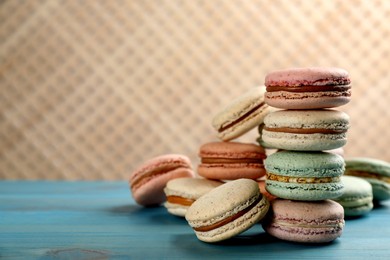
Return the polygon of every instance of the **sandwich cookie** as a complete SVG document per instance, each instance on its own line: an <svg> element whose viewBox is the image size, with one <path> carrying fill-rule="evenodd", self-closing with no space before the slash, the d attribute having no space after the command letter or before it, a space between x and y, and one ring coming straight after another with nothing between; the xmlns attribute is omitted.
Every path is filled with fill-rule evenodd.
<svg viewBox="0 0 390 260"><path fill-rule="evenodd" d="M296 201L277 199L271 203L271 209L269 210L269 214L265 219L263 226L266 232L273 236L283 240L306 243L323 243L332 241L341 236L345 224L343 207L338 203L330 200L326 200L311 202Z"/></svg>
<svg viewBox="0 0 390 260"><path fill-rule="evenodd" d="M349 116L345 113L335 110L282 110L271 113L266 116L264 120L265 125L262 132L262 141L266 147L270 147L287 150L310 151L318 151L334 149L344 146L347 141L346 134L349 127Z"/></svg>
<svg viewBox="0 0 390 260"><path fill-rule="evenodd" d="M381 160L368 158L351 158L345 160L346 168L345 175L360 177L365 179L372 185L374 200L381 201L390 199L390 163Z"/></svg>
<svg viewBox="0 0 390 260"><path fill-rule="evenodd" d="M265 102L269 105L273 107L285 109L312 109L337 107L345 104L350 101L351 93L351 81L347 71L339 68L318 68L295 68L275 71L266 75L265 82L266 87Z"/></svg>
<svg viewBox="0 0 390 260"><path fill-rule="evenodd" d="M366 214L370 212L373 208L373 195L372 188L369 182L361 178L356 177L352 176L341 176L341 180L344 185L344 191L342 195L334 200L343 206L345 215L347 217L352 216L358 216Z"/></svg>
<svg viewBox="0 0 390 260"><path fill-rule="evenodd" d="M261 147L257 145L248 143L228 142L213 142L205 144L200 147L199 155L201 159L201 163L198 167L198 174L203 177L210 179L227 180L233 180L241 178L256 179L265 175L265 171L263 161L266 157L265 150Z"/></svg>
<svg viewBox="0 0 390 260"><path fill-rule="evenodd" d="M192 169L191 163L189 158L183 155L175 154L168 154L166 155L158 156L146 162L133 171L129 179L129 184L134 200L139 204L145 206L157 205L165 201L166 199L164 191L166 184L169 180L182 177L193 177L194 173Z"/></svg>
<svg viewBox="0 0 390 260"><path fill-rule="evenodd" d="M205 194L222 184L222 182L215 181L206 179L196 178L178 178L169 181L166 186L164 190L167 200L164 205L171 214L184 217L189 207L194 202L200 197Z"/></svg>
<svg viewBox="0 0 390 260"><path fill-rule="evenodd" d="M237 138L255 127L261 123L266 115L269 111L269 106L264 103L265 86L252 88L241 96L235 99L215 116L212 121L212 126L216 129L218 138L224 141L228 141Z"/></svg>
<svg viewBox="0 0 390 260"><path fill-rule="evenodd" d="M286 151L282 151L269 155L265 162L265 166L267 173L266 184L266 188L268 192L277 197L286 199L297 200L312 201L336 198L342 195L343 189L343 185L340 178L344 171L344 161L342 157L335 154L323 152L308 152Z"/></svg>
<svg viewBox="0 0 390 260"><path fill-rule="evenodd" d="M239 179L224 184L214 189L201 197L193 203L187 211L185 218L193 229L198 239L205 242L216 242L228 239L237 235L248 229L261 220L265 215L269 208L269 201L260 193L258 185L255 181L248 179Z"/></svg>

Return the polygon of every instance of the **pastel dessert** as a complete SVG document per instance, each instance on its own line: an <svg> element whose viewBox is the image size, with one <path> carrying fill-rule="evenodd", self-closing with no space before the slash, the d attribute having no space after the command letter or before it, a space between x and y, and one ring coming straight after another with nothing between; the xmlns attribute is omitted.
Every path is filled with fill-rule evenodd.
<svg viewBox="0 0 390 260"><path fill-rule="evenodd" d="M345 170L343 157L335 154L323 152L309 152L287 151L281 151L276 153L269 155L265 161L265 167L267 171L266 188L268 192L277 197L286 199L297 200L312 201L336 198L342 195L343 189L343 185L339 178Z"/></svg>
<svg viewBox="0 0 390 260"><path fill-rule="evenodd" d="M333 241L342 235L343 229L345 224L343 207L339 203L329 200L315 201L311 202L276 199L271 204L271 209L269 210L269 214L265 219L263 226L264 230L271 235L280 239L294 242L309 243L324 243Z"/></svg>
<svg viewBox="0 0 390 260"><path fill-rule="evenodd" d="M190 159L186 156L177 154L168 154L166 155L158 156L144 163L136 169L134 170L129 179L129 184L134 200L139 204L145 206L159 205L166 200L164 189L168 181L176 178L187 177L193 177L194 175L192 168Z"/></svg>
<svg viewBox="0 0 390 260"><path fill-rule="evenodd" d="M248 143L230 142L211 142L205 144L200 147L199 155L201 159L201 162L198 167L198 174L203 177L210 179L227 180L233 180L241 178L256 179L265 175L265 171L263 161L266 157L264 149L257 145Z"/></svg>
<svg viewBox="0 0 390 260"><path fill-rule="evenodd" d="M351 80L346 70L338 68L328 68L315 67L311 68L295 68L275 71L266 75L265 82L266 87L265 102L270 106L283 109L312 109L337 107L346 104L350 101L351 93Z"/></svg>
<svg viewBox="0 0 390 260"><path fill-rule="evenodd" d="M239 179L224 184L212 190L195 201L188 209L185 217L189 224L193 229L198 239L202 241L211 243L225 240L235 236L245 231L261 220L266 214L269 208L269 203L265 196L260 193L258 185L255 181L248 179Z"/></svg>
<svg viewBox="0 0 390 260"><path fill-rule="evenodd" d="M344 185L344 191L342 195L334 200L343 206L345 215L346 217L350 217L359 216L369 213L373 208L373 196L372 187L369 182L361 178L356 177L352 176L341 176L341 180Z"/></svg>
<svg viewBox="0 0 390 260"><path fill-rule="evenodd" d="M319 110L282 110L270 113L265 117L264 122L265 125L262 132L262 141L266 147L270 147L287 150L310 151L319 151L339 148L345 145L347 141L346 133L349 127L349 116L345 113L340 111L327 109Z"/></svg>
<svg viewBox="0 0 390 260"><path fill-rule="evenodd" d="M358 177L363 178L369 182L372 185L374 200L381 201L390 199L390 163L385 161L376 159L361 157L357 157L355 158L350 158L345 160L346 166L345 175L355 176Z"/></svg>
<svg viewBox="0 0 390 260"><path fill-rule="evenodd" d="M269 110L269 106L264 103L265 86L258 87L252 88L248 91L235 99L215 116L212 121L212 125L216 130L218 134L217 135L222 141L228 141L239 137L261 123Z"/></svg>
<svg viewBox="0 0 390 260"><path fill-rule="evenodd" d="M174 215L184 217L188 209L198 198L224 183L216 181L200 178L179 178L168 181L168 182L164 190L167 200L164 205L167 208L168 212Z"/></svg>

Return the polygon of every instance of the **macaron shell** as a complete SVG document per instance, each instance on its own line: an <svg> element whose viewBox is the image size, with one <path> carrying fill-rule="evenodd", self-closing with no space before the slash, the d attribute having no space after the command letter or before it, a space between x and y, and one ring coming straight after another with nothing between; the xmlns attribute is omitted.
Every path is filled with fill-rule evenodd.
<svg viewBox="0 0 390 260"><path fill-rule="evenodd" d="M390 198L390 184L387 183L382 181L370 178L363 178L367 181L372 185L373 193L374 200L379 201L389 200Z"/></svg>
<svg viewBox="0 0 390 260"><path fill-rule="evenodd" d="M346 145L347 141L346 134L339 134L335 135L327 134L297 134L283 133L271 132L264 130L262 136L262 145L266 147L278 149L290 150L299 151L318 151L334 149L342 147Z"/></svg>
<svg viewBox="0 0 390 260"><path fill-rule="evenodd" d="M223 184L223 182L200 178L180 178L174 179L169 181L164 189L166 196L177 196L190 199L197 199L208 192L217 187Z"/></svg>
<svg viewBox="0 0 390 260"><path fill-rule="evenodd" d="M162 172L167 171L168 168L176 168L180 167L187 168L192 168L190 159L186 156L179 154L166 154L159 156L155 157L145 162L137 168L132 172L129 178L129 183L134 183L137 179L142 178L146 175L152 172Z"/></svg>
<svg viewBox="0 0 390 260"><path fill-rule="evenodd" d="M167 209L168 212L173 215L181 217L184 217L189 207L190 206L181 206L177 204L173 204L168 202L165 202L164 205Z"/></svg>
<svg viewBox="0 0 390 260"><path fill-rule="evenodd" d="M373 197L372 188L370 183L361 178L350 176L342 176L341 179L344 185L344 191L342 195L334 200L342 205L344 209L345 216L357 216L369 213L373 208Z"/></svg>
<svg viewBox="0 0 390 260"><path fill-rule="evenodd" d="M158 205L166 201L166 197L164 192L164 188L168 181L176 178L193 177L195 175L191 169L180 168L161 175L158 175L147 182L138 188L139 189L132 190L132 194L134 199L138 204L146 206Z"/></svg>
<svg viewBox="0 0 390 260"><path fill-rule="evenodd" d="M387 162L382 160L370 158L362 157L356 157L354 158L348 158L345 160L346 164L346 170L349 171L353 170L369 172L373 173L377 173L384 176L390 177L390 163Z"/></svg>
<svg viewBox="0 0 390 260"><path fill-rule="evenodd" d="M255 127L261 123L266 115L269 113L269 106L264 103L265 86L252 88L242 95L235 99L212 119L212 125L218 132L218 137L224 141L228 141L237 138ZM219 131L220 127L232 125L223 131ZM241 120L233 125L239 118L244 118ZM256 110L255 108L259 106L262 106ZM253 111L252 112L248 114L249 111Z"/></svg>
<svg viewBox="0 0 390 260"><path fill-rule="evenodd" d="M271 235L283 240L307 243L323 243L332 241L341 236L344 225L344 211L341 205L333 201L326 200L311 202L303 202L277 199L272 202L269 216L266 219L263 225L264 229Z"/></svg>
<svg viewBox="0 0 390 260"><path fill-rule="evenodd" d="M349 103L351 98L334 92L312 92L298 93L284 92L281 91L277 92L270 92L266 93L265 98L266 104L272 107L283 109L300 109L304 110L309 109L332 108L341 106Z"/></svg>
<svg viewBox="0 0 390 260"><path fill-rule="evenodd" d="M350 83L349 75L347 71L343 69L334 67L312 67L308 68L294 68L278 70L268 73L265 78L265 86L291 86L314 85L338 85L342 84L344 85Z"/></svg>
<svg viewBox="0 0 390 260"><path fill-rule="evenodd" d="M254 164L253 165L247 164L224 165L220 164L221 165L213 165L212 167L201 165L198 168L198 174L205 178L216 180L234 180L244 178L255 180L267 174L264 168Z"/></svg>
<svg viewBox="0 0 390 260"><path fill-rule="evenodd" d="M268 180L266 180L266 190L272 195L280 198L287 199L303 201L314 201L337 198L342 195L344 185L340 182L330 183L310 184L306 184L286 183Z"/></svg>
<svg viewBox="0 0 390 260"><path fill-rule="evenodd" d="M250 202L256 200L260 193L257 183L255 181L247 179L239 179L224 184L214 189L200 198L192 204L186 216L186 220L196 223L201 226L210 221L216 222L227 217L235 214L248 206Z"/></svg>

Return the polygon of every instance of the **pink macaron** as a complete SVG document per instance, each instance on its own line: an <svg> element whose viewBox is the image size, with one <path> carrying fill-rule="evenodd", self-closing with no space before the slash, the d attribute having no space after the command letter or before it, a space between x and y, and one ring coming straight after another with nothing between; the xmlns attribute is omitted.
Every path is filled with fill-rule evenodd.
<svg viewBox="0 0 390 260"><path fill-rule="evenodd" d="M183 155L175 154L168 154L166 155L158 156L144 163L136 169L134 170L129 179L129 184L134 200L139 204L145 206L158 205L166 200L164 189L168 181L176 178L187 177L193 177L194 173L192 169L191 162L189 158Z"/></svg>
<svg viewBox="0 0 390 260"><path fill-rule="evenodd" d="M344 211L342 206L338 203L331 200L311 201L296 201L280 199L272 200L271 207L272 209L263 224L264 229L271 235L280 239L289 241L307 243L323 243L332 241L341 236L344 226Z"/></svg>
<svg viewBox="0 0 390 260"><path fill-rule="evenodd" d="M229 142L212 142L204 144L200 148L199 155L201 159L201 163L198 167L198 172L200 176L210 179L225 180L233 180L242 178L253 179L258 179L266 174L263 161L266 157L265 151L261 146L249 143Z"/></svg>
<svg viewBox="0 0 390 260"><path fill-rule="evenodd" d="M275 71L268 74L265 79L266 92L265 97L265 102L270 106L283 109L313 109L337 107L345 104L350 101L351 93L351 81L348 72L343 69L330 67L328 68L315 67L311 68L295 68Z"/></svg>

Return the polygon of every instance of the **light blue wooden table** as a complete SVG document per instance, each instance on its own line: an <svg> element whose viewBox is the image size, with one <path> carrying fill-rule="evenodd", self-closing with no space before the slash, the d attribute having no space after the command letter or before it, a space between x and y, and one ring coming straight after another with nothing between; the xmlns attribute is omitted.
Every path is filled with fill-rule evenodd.
<svg viewBox="0 0 390 260"><path fill-rule="evenodd" d="M265 234L259 224L240 236L220 244L208 244L198 241L193 232L184 219L169 215L163 207L145 208L136 205L131 197L126 182L100 182L0 181L0 259L175 259L244 259L248 258L259 259L312 259L316 258L331 259L390 259L390 202L383 203L366 217L348 220L342 237L331 243L322 245L299 244L280 241Z"/></svg>

